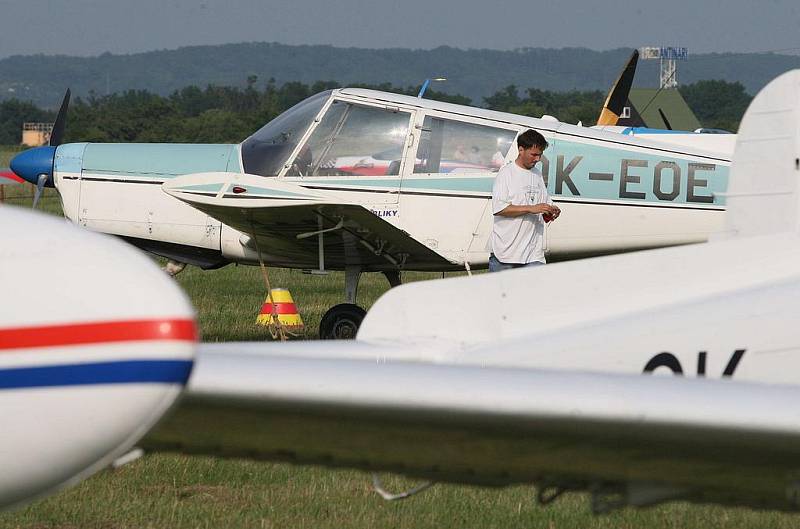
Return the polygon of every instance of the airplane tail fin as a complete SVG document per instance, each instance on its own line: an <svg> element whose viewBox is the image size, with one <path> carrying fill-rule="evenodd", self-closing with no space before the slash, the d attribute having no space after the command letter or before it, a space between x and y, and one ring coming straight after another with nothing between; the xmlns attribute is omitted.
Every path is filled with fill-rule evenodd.
<svg viewBox="0 0 800 529"><path fill-rule="evenodd" d="M626 65L612 86L606 99L597 122L597 126L615 126L620 118L631 88L639 56L638 50L634 50Z"/></svg>
<svg viewBox="0 0 800 529"><path fill-rule="evenodd" d="M800 68L783 74L772 81L759 92L749 106L741 122L731 166L730 181L726 198L727 208L725 228L719 239L794 231L800 231Z"/></svg>

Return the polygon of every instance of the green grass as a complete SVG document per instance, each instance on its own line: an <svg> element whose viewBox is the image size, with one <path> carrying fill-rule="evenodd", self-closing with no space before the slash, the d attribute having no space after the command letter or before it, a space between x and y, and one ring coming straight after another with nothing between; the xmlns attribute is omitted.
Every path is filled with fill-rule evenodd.
<svg viewBox="0 0 800 529"><path fill-rule="evenodd" d="M5 168L9 167L9 163L11 159L15 155L25 149L21 146L7 145L0 145L0 168Z"/></svg>
<svg viewBox="0 0 800 529"><path fill-rule="evenodd" d="M265 327L253 324L266 297L266 287L260 267L230 265L219 270L203 271L190 266L177 276L178 281L190 296L197 310L203 341L229 341L238 340L253 341L269 339L269 332ZM270 268L268 274L272 288L287 288L291 292L305 325L304 338L315 338L318 334L319 323L324 313L333 305L344 302L344 273L332 272L325 276L305 274L298 270ZM382 274L370 273L362 275L358 293L358 303L366 308L370 307L379 296L390 288ZM443 277L441 273L406 273L402 280L409 282ZM456 273L447 273L448 278Z"/></svg>
<svg viewBox="0 0 800 529"><path fill-rule="evenodd" d="M361 472L297 466L161 454L151 454L116 471L105 471L73 488L14 512L0 514L0 528L194 528L198 527L265 528L349 528L372 527L419 528L479 527L610 528L779 528L796 526L800 518L785 514L680 504L644 509L627 509L604 516L591 516L587 494L568 494L548 507L536 506L532 487L492 489L440 484L407 501L387 503L371 491L369 475ZM177 277L196 307L204 341L259 340L270 339L266 329L253 323L266 294L261 273L257 267L231 266L207 273L190 267ZM322 314L332 305L343 301L344 277L340 272L321 277L290 270L269 269L272 286L290 289L305 321L307 337L315 337ZM359 291L359 303L368 308L389 286L379 274L364 274ZM387 489L400 491L414 485L410 480L386 476ZM31 186L11 186L20 204L29 206ZM44 210L59 213L59 204L55 192L47 190ZM442 274L405 274L404 281L431 279Z"/></svg>
<svg viewBox="0 0 800 529"><path fill-rule="evenodd" d="M488 528L537 527L552 528L711 528L787 528L796 526L798 518L792 515L677 504L641 510L628 509L602 516L590 516L585 495L568 494L549 507L537 506L533 500L533 489L519 486L496 490L439 484L409 500L389 503L382 500L370 489L369 477L362 473L239 461L223 461L201 457L152 455L116 471L106 471L72 489L20 511L0 516L2 527L67 528L136 528L140 527L185 528L203 527L332 528L367 527L423 528L477 527ZM399 490L413 484L405 479L388 478L385 484Z"/></svg>
<svg viewBox="0 0 800 529"><path fill-rule="evenodd" d="M31 207L35 189L33 185L26 183L21 184L0 186L0 198L2 198L2 203L23 207ZM50 213L62 215L60 200L56 191L52 188L44 188L37 209Z"/></svg>

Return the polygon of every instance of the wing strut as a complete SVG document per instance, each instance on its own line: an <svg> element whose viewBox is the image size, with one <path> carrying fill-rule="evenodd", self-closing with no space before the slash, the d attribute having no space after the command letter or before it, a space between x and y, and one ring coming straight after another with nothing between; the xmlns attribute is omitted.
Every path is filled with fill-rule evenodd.
<svg viewBox="0 0 800 529"><path fill-rule="evenodd" d="M316 235L318 239L318 270L312 270L311 274L328 274L325 269L324 248L324 242L323 233L335 231L343 228L344 222L343 217L333 228L323 228L323 216L317 212L318 230L310 232L301 233L296 235L296 239L301 240Z"/></svg>

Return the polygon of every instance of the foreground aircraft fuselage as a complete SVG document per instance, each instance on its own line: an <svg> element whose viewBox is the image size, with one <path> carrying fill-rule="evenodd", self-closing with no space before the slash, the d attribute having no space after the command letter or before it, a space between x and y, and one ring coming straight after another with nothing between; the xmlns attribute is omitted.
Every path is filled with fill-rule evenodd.
<svg viewBox="0 0 800 529"><path fill-rule="evenodd" d="M341 89L318 94L293 107L239 145L112 144L75 143L57 146L53 174L67 218L90 229L122 236L140 247L180 261L210 268L232 262L258 262L254 234L266 263L293 268L357 269L361 271L442 270L486 265L491 222L489 203L494 176L501 165L515 159L514 137L529 127L541 131L550 143L541 164L548 188L565 213L547 229L546 245L549 256L560 258L703 241L720 226L730 159L730 149L703 150L704 135L697 135L694 147L578 127L548 119L538 119L363 89ZM354 205L369 214L369 219L337 205Z"/></svg>

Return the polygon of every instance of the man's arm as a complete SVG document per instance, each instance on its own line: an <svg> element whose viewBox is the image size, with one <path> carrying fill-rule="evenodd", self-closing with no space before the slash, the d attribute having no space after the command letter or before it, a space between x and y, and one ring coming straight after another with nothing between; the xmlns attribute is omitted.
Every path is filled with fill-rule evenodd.
<svg viewBox="0 0 800 529"><path fill-rule="evenodd" d="M544 203L532 205L509 205L494 215L497 215L507 217L516 217L528 214L546 214L555 215L557 211L560 212L557 207Z"/></svg>

